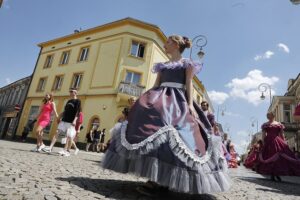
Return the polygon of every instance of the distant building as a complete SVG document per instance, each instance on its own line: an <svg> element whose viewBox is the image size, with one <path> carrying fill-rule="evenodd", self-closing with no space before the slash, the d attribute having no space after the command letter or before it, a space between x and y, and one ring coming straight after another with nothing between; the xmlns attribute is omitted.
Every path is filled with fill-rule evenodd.
<svg viewBox="0 0 300 200"><path fill-rule="evenodd" d="M8 136L13 137L16 131L17 126L19 122L20 116L20 111L24 105L24 103L29 86L31 78L31 76L21 79L1 88L0 89L0 138L4 138Z"/></svg>
<svg viewBox="0 0 300 200"><path fill-rule="evenodd" d="M300 0L291 0L289 1L296 5L300 4Z"/></svg>
<svg viewBox="0 0 300 200"><path fill-rule="evenodd" d="M297 79L290 79L288 82L288 88L284 96L273 96L272 103L269 109L269 110L274 112L275 114L275 120L281 122L285 127L285 136L288 144L291 149L295 149L300 152L300 124L295 122L293 118L293 114L295 110L295 108L299 102L300 98L300 72L296 78Z"/></svg>

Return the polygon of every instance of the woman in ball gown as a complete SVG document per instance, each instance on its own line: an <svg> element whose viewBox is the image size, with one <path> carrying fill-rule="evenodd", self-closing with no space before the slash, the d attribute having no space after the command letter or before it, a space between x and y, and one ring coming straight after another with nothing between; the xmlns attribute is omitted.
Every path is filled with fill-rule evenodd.
<svg viewBox="0 0 300 200"><path fill-rule="evenodd" d="M294 154L289 148L289 147L285 141L284 134L284 127L281 123L274 120L274 114L270 111L267 115L268 121L262 125L263 137L263 145L262 150L259 156L259 162L257 166L257 172L261 174L271 175L271 180L276 180L281 181L280 176L300 176L300 161L296 159Z"/></svg>
<svg viewBox="0 0 300 200"><path fill-rule="evenodd" d="M142 193L152 194L156 192L158 187L163 187L173 191L194 194L220 192L229 189L230 185L230 180L227 174L227 164L220 150L220 140L216 139L212 131L212 127L201 109L193 100L193 76L200 70L201 65L194 62L188 59L182 58L182 53L185 48L191 47L191 42L188 38L176 35L169 37L164 47L166 52L170 57L170 61L154 65L153 72L158 74L154 87L141 96L130 109L128 119L124 121L118 130L115 129L111 143L106 153L102 163L103 168L112 170L122 173L132 173L138 176L149 178L149 180L145 186L139 187L138 191Z"/></svg>

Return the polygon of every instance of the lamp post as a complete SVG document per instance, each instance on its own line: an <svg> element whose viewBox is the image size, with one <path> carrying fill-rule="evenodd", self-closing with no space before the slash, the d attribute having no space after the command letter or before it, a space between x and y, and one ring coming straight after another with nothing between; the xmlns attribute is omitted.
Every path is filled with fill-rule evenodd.
<svg viewBox="0 0 300 200"><path fill-rule="evenodd" d="M205 54L203 50L203 47L207 45L207 38L203 35L197 35L199 36L195 36L192 40L192 46L190 52L190 58L192 61L192 52L194 45L195 47L200 49L198 53L197 52L197 56L198 56L200 60L204 57Z"/></svg>
<svg viewBox="0 0 300 200"><path fill-rule="evenodd" d="M220 105L219 107L218 105L217 114L217 123L219 118L219 114L221 111L221 115L224 116L225 115L226 107L225 105Z"/></svg>
<svg viewBox="0 0 300 200"><path fill-rule="evenodd" d="M254 117L252 117L250 118L251 122L251 127L255 127L256 124L256 132L258 132L258 120Z"/></svg>
<svg viewBox="0 0 300 200"><path fill-rule="evenodd" d="M270 85L266 83L262 83L258 86L258 90L263 93L261 94L260 99L263 100L265 99L264 91L265 93L268 89L269 91L270 105L271 105L272 96L271 89L271 85Z"/></svg>

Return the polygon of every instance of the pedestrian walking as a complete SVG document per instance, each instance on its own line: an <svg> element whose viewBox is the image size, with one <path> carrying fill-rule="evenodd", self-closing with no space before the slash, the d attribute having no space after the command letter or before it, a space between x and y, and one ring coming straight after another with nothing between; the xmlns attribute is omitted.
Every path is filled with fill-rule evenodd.
<svg viewBox="0 0 300 200"><path fill-rule="evenodd" d="M105 141L106 129L104 128L101 132L100 138L99 149L100 152L104 152L104 151L106 147Z"/></svg>
<svg viewBox="0 0 300 200"><path fill-rule="evenodd" d="M86 134L86 143L87 141L86 146L86 152L88 152L91 145L92 145L93 141L93 132L96 131L97 131L97 126L94 125L90 131Z"/></svg>
<svg viewBox="0 0 300 200"><path fill-rule="evenodd" d="M49 93L46 93L45 97L44 97L42 106L40 106L40 110L39 114L37 118L37 127L35 131L36 132L37 144L36 148L34 149L32 150L39 153L45 146L43 142L43 129L50 123L52 111L53 113L53 110L57 119L58 115L56 110L56 106L53 100L53 95Z"/></svg>
<svg viewBox="0 0 300 200"><path fill-rule="evenodd" d="M285 140L284 131L284 126L279 122L275 121L275 115L270 111L267 115L268 122L267 122L262 125L263 139L263 145L262 150L259 156L259 162L257 166L257 171L258 173L271 176L271 180L276 181L281 181L280 176L300 176L300 161L296 159L294 154L289 148Z"/></svg>
<svg viewBox="0 0 300 200"><path fill-rule="evenodd" d="M92 145L93 152L98 152L99 154L99 145L101 132L100 128L93 131L93 147Z"/></svg>
<svg viewBox="0 0 300 200"><path fill-rule="evenodd" d="M105 169L112 170L123 173L131 173L150 179L145 185L137 188L138 192L151 196L158 195L163 191L170 190L186 193L195 194L219 192L229 189L230 185L229 177L227 175L227 164L221 155L220 148L213 148L216 145L220 147L220 143L214 143L212 132L212 128L207 118L201 109L193 100L193 76L200 70L201 65L194 62L188 59L182 58L183 50L191 46L191 41L185 37L175 35L169 37L164 47L166 52L170 57L170 61L163 63L159 63L154 66L153 72L157 74L157 78L153 87L145 93L137 100L129 111L128 120L124 121L120 127L114 134L109 148L106 152L102 165Z"/></svg>
<svg viewBox="0 0 300 200"><path fill-rule="evenodd" d="M80 111L78 115L78 119L77 117L75 128L76 134L72 142L71 147L73 147L75 151L74 150L74 155L77 155L80 150L79 149L76 144L78 136L78 134L79 134L82 127L83 119L83 113L81 111L81 106L79 109ZM67 151L69 143L70 138L66 138L66 140L65 145L63 150L58 153L61 155L65 155Z"/></svg>
<svg viewBox="0 0 300 200"><path fill-rule="evenodd" d="M50 146L48 147L43 148L43 152L44 151L49 153L52 152L53 146L55 145L58 135L61 135L66 136L68 141L68 145L67 150L63 155L68 156L70 156L70 150L72 143L73 140L76 134L75 126L80 111L81 103L77 96L77 89L73 88L72 87L69 91L71 99L67 101L67 102L64 108L64 112L59 115L58 122L59 122L58 126L57 131L53 138L52 138Z"/></svg>
<svg viewBox="0 0 300 200"><path fill-rule="evenodd" d="M30 132L32 131L35 123L36 123L37 119L33 119L35 120L29 120L26 125L23 129L21 139L21 141L25 142L29 133Z"/></svg>

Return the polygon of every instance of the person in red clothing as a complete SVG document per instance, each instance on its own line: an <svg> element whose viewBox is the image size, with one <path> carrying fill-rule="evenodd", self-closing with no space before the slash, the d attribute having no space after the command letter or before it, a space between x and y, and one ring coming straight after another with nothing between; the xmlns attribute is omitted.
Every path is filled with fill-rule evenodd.
<svg viewBox="0 0 300 200"><path fill-rule="evenodd" d="M237 154L234 148L234 146L230 141L229 147L229 151L231 158L228 162L228 168L237 168L238 166L237 158Z"/></svg>
<svg viewBox="0 0 300 200"><path fill-rule="evenodd" d="M259 140L258 142L254 144L252 148L244 162L244 166L247 168L249 168L255 171L256 169L256 165L258 164L259 160L259 154L261 150L263 142L261 141L263 140Z"/></svg>
<svg viewBox="0 0 300 200"><path fill-rule="evenodd" d="M43 129L50 123L52 111L53 113L54 111L56 118L58 118L58 114L57 113L55 104L53 100L53 95L49 93L46 93L45 97L44 97L42 106L40 108L40 112L37 118L37 126L36 130L37 144L36 148L32 151L39 152L45 147L45 146L43 142Z"/></svg>
<svg viewBox="0 0 300 200"><path fill-rule="evenodd" d="M271 180L276 181L281 181L280 176L300 176L300 160L296 159L294 154L289 148L285 140L284 133L284 126L279 122L275 121L275 115L270 111L267 115L268 121L262 125L263 139L263 145L261 153L259 155L259 161L257 165L257 171L258 173L271 176Z"/></svg>

